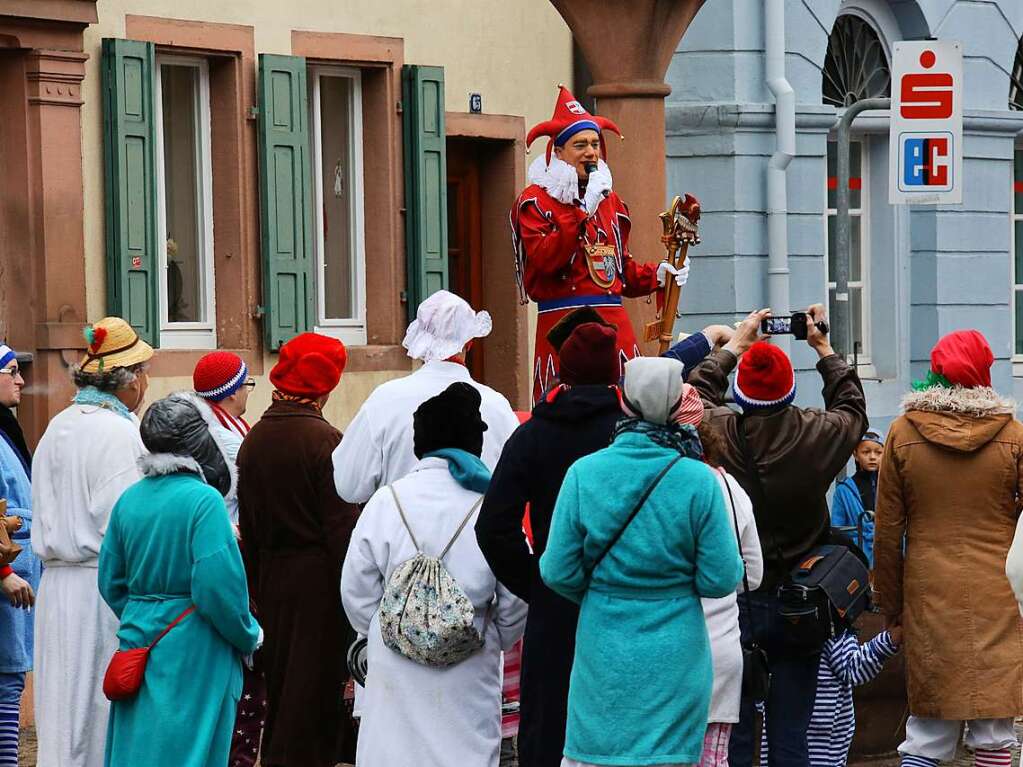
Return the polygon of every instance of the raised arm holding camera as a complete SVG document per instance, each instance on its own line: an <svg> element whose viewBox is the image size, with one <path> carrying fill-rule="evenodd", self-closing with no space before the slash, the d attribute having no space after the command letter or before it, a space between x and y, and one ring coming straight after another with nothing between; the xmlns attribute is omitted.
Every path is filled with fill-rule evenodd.
<svg viewBox="0 0 1023 767"><path fill-rule="evenodd" d="M837 472L845 465L868 425L865 399L857 373L831 348L823 305L809 306L804 318L807 344L820 356L816 367L823 381L824 410L792 406L796 391L795 375L787 354L763 339L762 326L772 331L770 309L750 313L724 347L713 352L693 370L688 380L699 391L707 408L703 421L720 434L723 446L721 463L754 500L754 512L764 555L764 578L748 602L740 599L740 624L745 647L754 638L770 657L771 685L766 704L771 767L808 766L806 732L814 702L821 646L811 646L794 635L791 624L779 615L778 589L805 555L829 540L830 522L826 493ZM739 723L732 732L729 760L733 767L749 767L753 760L754 701L744 693ZM726 404L729 374L737 368L733 395L741 413Z"/></svg>

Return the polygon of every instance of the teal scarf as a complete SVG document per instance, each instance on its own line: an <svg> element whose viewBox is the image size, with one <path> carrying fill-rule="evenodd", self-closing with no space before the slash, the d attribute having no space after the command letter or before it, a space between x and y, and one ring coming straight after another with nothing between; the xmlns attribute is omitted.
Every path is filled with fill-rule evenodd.
<svg viewBox="0 0 1023 767"><path fill-rule="evenodd" d="M464 488L481 494L487 492L491 479L491 473L487 467L480 458L464 450L453 448L445 448L425 454L422 458L439 458L447 460L449 471L458 484Z"/></svg>
<svg viewBox="0 0 1023 767"><path fill-rule="evenodd" d="M101 391L93 386L87 386L78 390L72 401L77 404L93 406L109 410L126 419L132 420L131 412L114 394Z"/></svg>

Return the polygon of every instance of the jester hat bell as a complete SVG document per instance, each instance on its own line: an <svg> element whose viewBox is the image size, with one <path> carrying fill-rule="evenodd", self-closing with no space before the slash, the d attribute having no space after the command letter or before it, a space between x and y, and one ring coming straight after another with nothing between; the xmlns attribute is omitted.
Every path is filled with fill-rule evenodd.
<svg viewBox="0 0 1023 767"><path fill-rule="evenodd" d="M559 93L552 119L538 124L531 129L526 138L527 147L539 137L545 135L550 137L546 152L546 159L549 164L554 146L562 146L574 135L583 130L593 130L600 134L604 130L609 130L622 137L621 131L613 121L603 117L590 114L564 85L558 85ZM601 134L601 155L606 159L606 147Z"/></svg>

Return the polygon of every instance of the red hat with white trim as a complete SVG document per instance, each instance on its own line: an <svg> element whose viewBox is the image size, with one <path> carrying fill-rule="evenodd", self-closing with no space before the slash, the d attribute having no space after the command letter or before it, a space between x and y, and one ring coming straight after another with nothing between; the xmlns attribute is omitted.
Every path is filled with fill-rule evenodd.
<svg viewBox="0 0 1023 767"><path fill-rule="evenodd" d="M527 149L537 137L546 135L550 137L546 152L547 161L550 162L552 151L555 146L562 146L574 135L583 130L592 130L600 134L604 130L610 130L622 139L622 133L616 124L607 118L590 114L565 86L559 84L559 93L552 118L533 127L526 137ZM606 146L601 134L601 155L606 159Z"/></svg>
<svg viewBox="0 0 1023 767"><path fill-rule="evenodd" d="M766 408L789 404L793 401L796 391L795 377L791 362L785 352L770 343L761 341L754 344L740 359L733 387L734 400L745 411L758 408Z"/></svg>

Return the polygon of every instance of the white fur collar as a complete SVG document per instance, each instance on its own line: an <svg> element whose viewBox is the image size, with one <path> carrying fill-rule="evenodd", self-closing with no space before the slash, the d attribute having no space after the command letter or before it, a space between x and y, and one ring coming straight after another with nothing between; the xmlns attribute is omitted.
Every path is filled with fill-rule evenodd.
<svg viewBox="0 0 1023 767"><path fill-rule="evenodd" d="M528 171L528 179L530 183L538 185L555 199L564 204L572 205L578 198L579 193L578 176L576 169L562 160L552 155L550 164L547 163L545 155L540 155L530 165ZM610 177L610 169L603 160L598 160L598 170L606 171Z"/></svg>
<svg viewBox="0 0 1023 767"><path fill-rule="evenodd" d="M168 453L149 453L141 456L137 459L137 463L144 477L152 477L172 474L184 471L190 472L198 475L205 480L201 467L195 459L189 456L185 456Z"/></svg>
<svg viewBox="0 0 1023 767"><path fill-rule="evenodd" d="M902 406L904 411L949 412L958 413L977 417L1002 414L1015 414L1017 405L1015 401L1001 396L990 387L965 388L958 386L949 389L937 386L922 391L909 393L903 398Z"/></svg>

